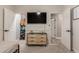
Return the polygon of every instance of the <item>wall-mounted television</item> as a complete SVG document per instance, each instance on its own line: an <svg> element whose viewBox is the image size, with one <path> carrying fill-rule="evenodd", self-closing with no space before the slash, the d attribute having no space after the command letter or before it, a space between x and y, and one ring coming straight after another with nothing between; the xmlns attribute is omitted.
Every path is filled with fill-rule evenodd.
<svg viewBox="0 0 79 59"><path fill-rule="evenodd" d="M27 15L27 20L28 24L46 24L47 15L46 12L28 12Z"/></svg>

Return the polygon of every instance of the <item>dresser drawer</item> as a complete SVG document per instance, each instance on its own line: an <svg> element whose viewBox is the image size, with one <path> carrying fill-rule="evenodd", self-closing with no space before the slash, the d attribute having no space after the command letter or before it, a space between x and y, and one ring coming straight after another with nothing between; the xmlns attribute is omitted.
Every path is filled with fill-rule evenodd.
<svg viewBox="0 0 79 59"><path fill-rule="evenodd" d="M48 44L45 42L28 42L28 44L34 44L39 45L40 43L40 45L44 44Z"/></svg>
<svg viewBox="0 0 79 59"><path fill-rule="evenodd" d="M31 41L32 42L33 41L37 41L36 38L28 38L28 42Z"/></svg>
<svg viewBox="0 0 79 59"><path fill-rule="evenodd" d="M29 33L28 37L46 37L46 35L41 34L43 35L40 34L36 34L38 35L34 34L32 35L30 34Z"/></svg>
<svg viewBox="0 0 79 59"><path fill-rule="evenodd" d="M35 42L28 42L28 44L38 44Z"/></svg>
<svg viewBox="0 0 79 59"><path fill-rule="evenodd" d="M36 40L41 39L48 39L46 37L42 36L37 36L35 37L28 37L28 39L38 39Z"/></svg>
<svg viewBox="0 0 79 59"><path fill-rule="evenodd" d="M46 34L28 34L27 39L27 43L31 45L47 45L47 38Z"/></svg>
<svg viewBox="0 0 79 59"><path fill-rule="evenodd" d="M36 37L38 35L33 35L29 34L28 37Z"/></svg>

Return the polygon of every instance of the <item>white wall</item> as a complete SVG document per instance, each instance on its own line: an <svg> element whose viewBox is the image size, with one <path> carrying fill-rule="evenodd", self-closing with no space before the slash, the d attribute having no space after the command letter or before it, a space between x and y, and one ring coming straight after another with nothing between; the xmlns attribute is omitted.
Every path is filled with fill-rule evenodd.
<svg viewBox="0 0 79 59"><path fill-rule="evenodd" d="M51 16L50 18L51 14L50 16L51 13L58 14L56 13L61 13L62 9L63 11L63 6L57 5L59 6L55 5L48 5L50 6L46 5L45 6L43 5L44 6L37 5L35 6L31 5L28 5L24 6L16 6L16 10L14 10L18 13L21 13L26 15L26 18L27 17L26 13L27 15L27 12L39 12L37 11L43 12L47 12L47 24L43 25L45 24L36 24L38 25L34 24L30 24L26 26L26 31L27 29L26 33L27 32L31 30L39 32L44 32L48 33L49 44L51 40L51 18L50 20Z"/></svg>
<svg viewBox="0 0 79 59"><path fill-rule="evenodd" d="M60 13L58 14L57 15L57 23L56 24L57 28L56 33L57 31L56 38L59 39L63 39L61 38L62 36L62 24L63 18L61 17L63 17L61 13Z"/></svg>
<svg viewBox="0 0 79 59"><path fill-rule="evenodd" d="M11 6L5 5L7 6L3 5L0 5L0 41L4 40L3 39L3 8L7 8L13 10L14 10L13 6Z"/></svg>

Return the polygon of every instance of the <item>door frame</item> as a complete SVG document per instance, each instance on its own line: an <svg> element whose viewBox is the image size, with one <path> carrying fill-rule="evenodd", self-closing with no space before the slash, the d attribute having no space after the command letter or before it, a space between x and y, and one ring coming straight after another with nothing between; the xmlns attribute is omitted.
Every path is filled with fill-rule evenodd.
<svg viewBox="0 0 79 59"><path fill-rule="evenodd" d="M4 40L4 36L5 38L4 33L4 15L5 17L4 11L4 7L3 9L3 42Z"/></svg>

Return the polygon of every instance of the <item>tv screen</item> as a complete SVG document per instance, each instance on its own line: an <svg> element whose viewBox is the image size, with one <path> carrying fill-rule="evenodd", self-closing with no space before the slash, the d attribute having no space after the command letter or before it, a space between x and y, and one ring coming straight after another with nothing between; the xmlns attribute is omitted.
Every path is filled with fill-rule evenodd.
<svg viewBox="0 0 79 59"><path fill-rule="evenodd" d="M46 12L39 12L41 13L37 12L28 12L27 15L28 24L46 24Z"/></svg>

